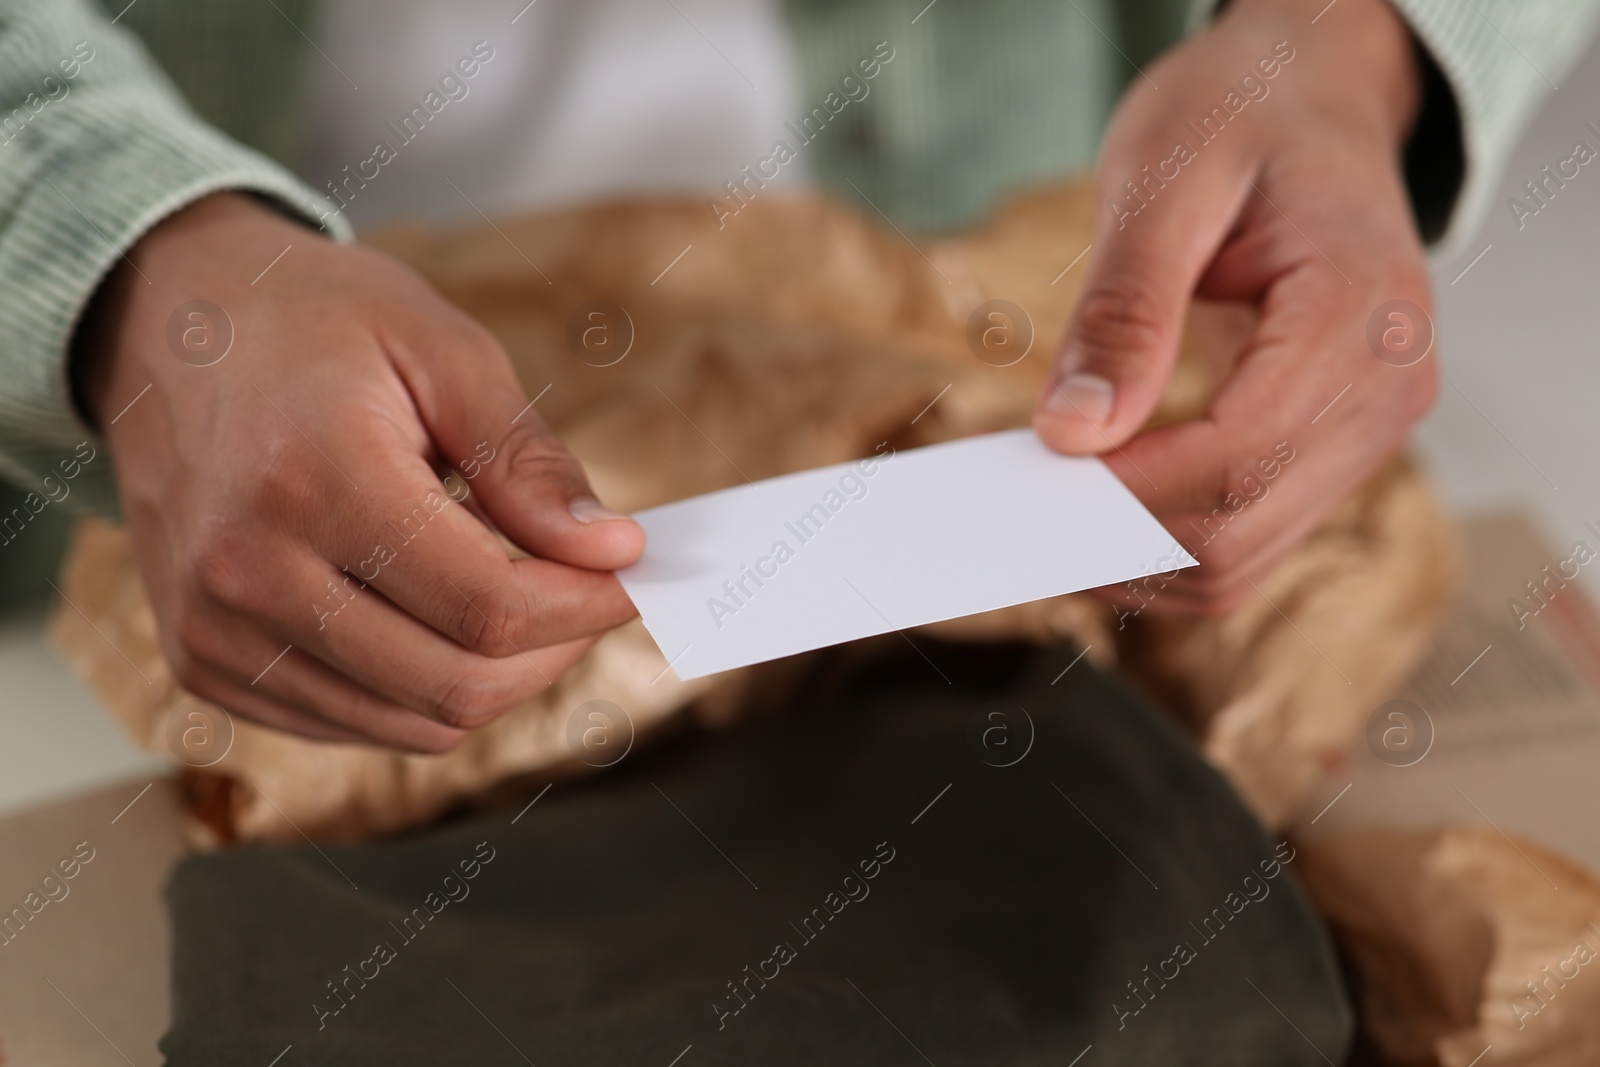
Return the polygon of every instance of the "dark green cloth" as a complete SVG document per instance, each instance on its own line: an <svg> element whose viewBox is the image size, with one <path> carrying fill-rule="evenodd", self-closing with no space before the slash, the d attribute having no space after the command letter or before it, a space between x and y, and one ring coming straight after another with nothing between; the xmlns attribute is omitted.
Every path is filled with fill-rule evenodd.
<svg viewBox="0 0 1600 1067"><path fill-rule="evenodd" d="M865 665L850 651L824 659L805 688L730 732L682 735L630 755L608 773L487 815L476 815L401 841L353 847L244 849L187 859L168 886L175 938L173 1027L162 1043L172 1065L267 1064L292 1044L283 1064L673 1064L704 1064L1067 1065L1092 1045L1081 1067L1133 1064L1323 1065L1344 1060L1352 1021L1325 936L1293 883L1293 861L1264 876L1290 849L1267 839L1222 780L1165 719L1082 661L1064 674L1075 651L941 645L918 639L924 658L892 634ZM1136 1015L1128 982L1144 983L1147 967L1175 974ZM402 932L404 916L447 890L461 897ZM1186 941L1194 958L1164 965ZM393 958L365 963L384 942Z"/></svg>

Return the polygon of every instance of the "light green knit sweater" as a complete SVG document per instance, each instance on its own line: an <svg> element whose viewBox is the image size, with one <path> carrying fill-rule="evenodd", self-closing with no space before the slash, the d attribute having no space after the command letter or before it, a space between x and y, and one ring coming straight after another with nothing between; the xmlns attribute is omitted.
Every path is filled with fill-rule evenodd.
<svg viewBox="0 0 1600 1067"><path fill-rule="evenodd" d="M171 211L218 189L248 189L310 219L318 215L317 175L295 175L301 147L304 70L318 23L315 1L106 0L108 12L85 0L0 0L0 473L40 495L87 440L97 457L81 465L63 506L115 511L110 456L73 408L66 357L76 322L103 276L142 234ZM1121 84L1182 29L1188 0L936 0L789 0L788 13L805 99L819 98L871 43L888 39L898 50L893 72L811 155L818 180L850 197L852 182L903 226L931 230L968 221L1010 187L1091 165L1095 144ZM1407 167L1420 219L1435 234L1474 215L1491 195L1496 168L1526 116L1588 41L1600 0L1396 0L1440 73ZM0 543L13 525L27 518L0 513ZM1307 33L1311 23L1324 0L1307 0ZM350 236L336 215L329 225L341 240ZM1211 5L1203 1L1189 15L1198 20Z"/></svg>

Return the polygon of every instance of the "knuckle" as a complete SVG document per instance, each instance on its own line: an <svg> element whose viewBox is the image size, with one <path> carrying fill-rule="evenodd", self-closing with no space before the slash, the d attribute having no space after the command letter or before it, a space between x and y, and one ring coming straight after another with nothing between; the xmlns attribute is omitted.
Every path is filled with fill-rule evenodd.
<svg viewBox="0 0 1600 1067"><path fill-rule="evenodd" d="M199 593L212 602L230 609L245 610L255 603L258 594L250 574L249 555L229 531L213 530L203 536L193 552L190 565L193 582Z"/></svg>
<svg viewBox="0 0 1600 1067"><path fill-rule="evenodd" d="M491 679L477 672L466 672L450 680L432 703L433 717L447 726L466 731L483 726L497 718L503 708L503 702L498 687Z"/></svg>
<svg viewBox="0 0 1600 1067"><path fill-rule="evenodd" d="M1245 498L1236 488L1243 483L1239 473L1243 465L1235 466L1233 461L1208 459L1196 465L1192 479L1180 489L1184 506L1194 511L1188 522L1189 532L1199 538L1208 562L1217 550L1214 546L1218 544L1244 509L1242 502Z"/></svg>
<svg viewBox="0 0 1600 1067"><path fill-rule="evenodd" d="M1144 353L1156 350L1167 340L1170 331L1160 303L1148 283L1132 275L1123 275L1099 282L1083 292L1073 322L1072 339L1094 353Z"/></svg>
<svg viewBox="0 0 1600 1067"><path fill-rule="evenodd" d="M1219 468L1218 491L1214 504L1235 517L1242 517L1250 505L1266 498L1270 491L1269 483L1258 468L1257 454L1271 455L1270 449L1262 448L1252 452L1243 452L1225 461Z"/></svg>
<svg viewBox="0 0 1600 1067"><path fill-rule="evenodd" d="M296 447L301 441L285 435L263 444L261 466L255 476L253 490L250 494L251 505L257 513L265 516L310 514L322 504L319 479L326 471L308 466L304 457Z"/></svg>
<svg viewBox="0 0 1600 1067"><path fill-rule="evenodd" d="M516 585L508 585L496 597L502 613L501 626L502 645L509 644L506 655L541 646L546 643L544 620L546 616L536 592L519 590Z"/></svg>
<svg viewBox="0 0 1600 1067"><path fill-rule="evenodd" d="M517 481L542 481L549 480L568 482L577 480L577 462L557 436L546 428L536 424L524 426L519 424L505 443L509 474Z"/></svg>
<svg viewBox="0 0 1600 1067"><path fill-rule="evenodd" d="M465 647L481 655L501 657L513 654L518 651L512 631L517 628L515 615L503 596L497 592L489 595L454 597L456 637Z"/></svg>

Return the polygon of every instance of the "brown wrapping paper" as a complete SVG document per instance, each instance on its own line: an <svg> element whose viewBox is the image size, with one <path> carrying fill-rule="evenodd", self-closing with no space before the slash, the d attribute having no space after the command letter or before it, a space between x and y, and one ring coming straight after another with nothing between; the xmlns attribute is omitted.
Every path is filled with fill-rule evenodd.
<svg viewBox="0 0 1600 1067"><path fill-rule="evenodd" d="M1372 825L1331 834L1300 850L1303 876L1319 909L1328 917L1363 977L1362 1015L1374 1038L1396 1064L1439 1064L1443 1067L1590 1067L1600 1061L1600 879L1549 850L1482 825L1411 831Z"/></svg>
<svg viewBox="0 0 1600 1067"><path fill-rule="evenodd" d="M405 230L379 239L499 336L543 415L584 462L602 500L630 511L731 484L866 455L885 440L899 449L1027 423L1084 270L1062 270L1090 241L1095 207L1087 188L1069 185L1021 198L973 235L914 244L818 197L759 201L721 230L700 203L614 204L445 233ZM1446 599L1452 560L1449 530L1425 484L1399 462L1382 471L1261 587L1262 597L1226 619L1157 622L1149 610L1120 631L1115 611L1088 596L1070 596L940 625L946 635L1078 640L1101 663L1113 662L1118 640L1140 631L1139 672L1171 694L1209 737L1208 751L1268 823L1282 823L1301 806L1307 779L1297 768L1346 739L1374 698L1405 673L1425 646ZM642 733L686 706L736 708L739 687L766 667L684 685L673 677L637 622L606 637L572 673L442 758L304 741L233 719L232 749L206 773L226 780L222 826L237 838L359 837L415 825L521 772L574 761L564 739L567 712L597 696L617 703ZM170 752L192 709L164 666L124 532L94 523L83 529L66 571L55 640L143 746ZM1248 321L1236 308L1201 311L1157 421L1200 411ZM572 341L570 325L597 299L624 309L633 334L626 356L608 366ZM968 323L980 304L997 299L1020 307L1033 339L1021 359L973 348Z"/></svg>

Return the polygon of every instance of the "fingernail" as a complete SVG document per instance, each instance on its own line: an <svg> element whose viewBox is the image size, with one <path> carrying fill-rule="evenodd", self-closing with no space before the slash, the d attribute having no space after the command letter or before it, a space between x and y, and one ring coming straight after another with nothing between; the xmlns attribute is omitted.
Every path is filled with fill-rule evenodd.
<svg viewBox="0 0 1600 1067"><path fill-rule="evenodd" d="M1045 405L1046 410L1053 414L1079 417L1097 425L1103 425L1109 421L1113 409L1114 389L1111 382L1099 376L1081 372L1075 372L1053 380Z"/></svg>
<svg viewBox="0 0 1600 1067"><path fill-rule="evenodd" d="M581 523L588 524L599 521L622 520L630 520L630 517L606 507L593 498L580 498L571 502L569 510L573 517Z"/></svg>

